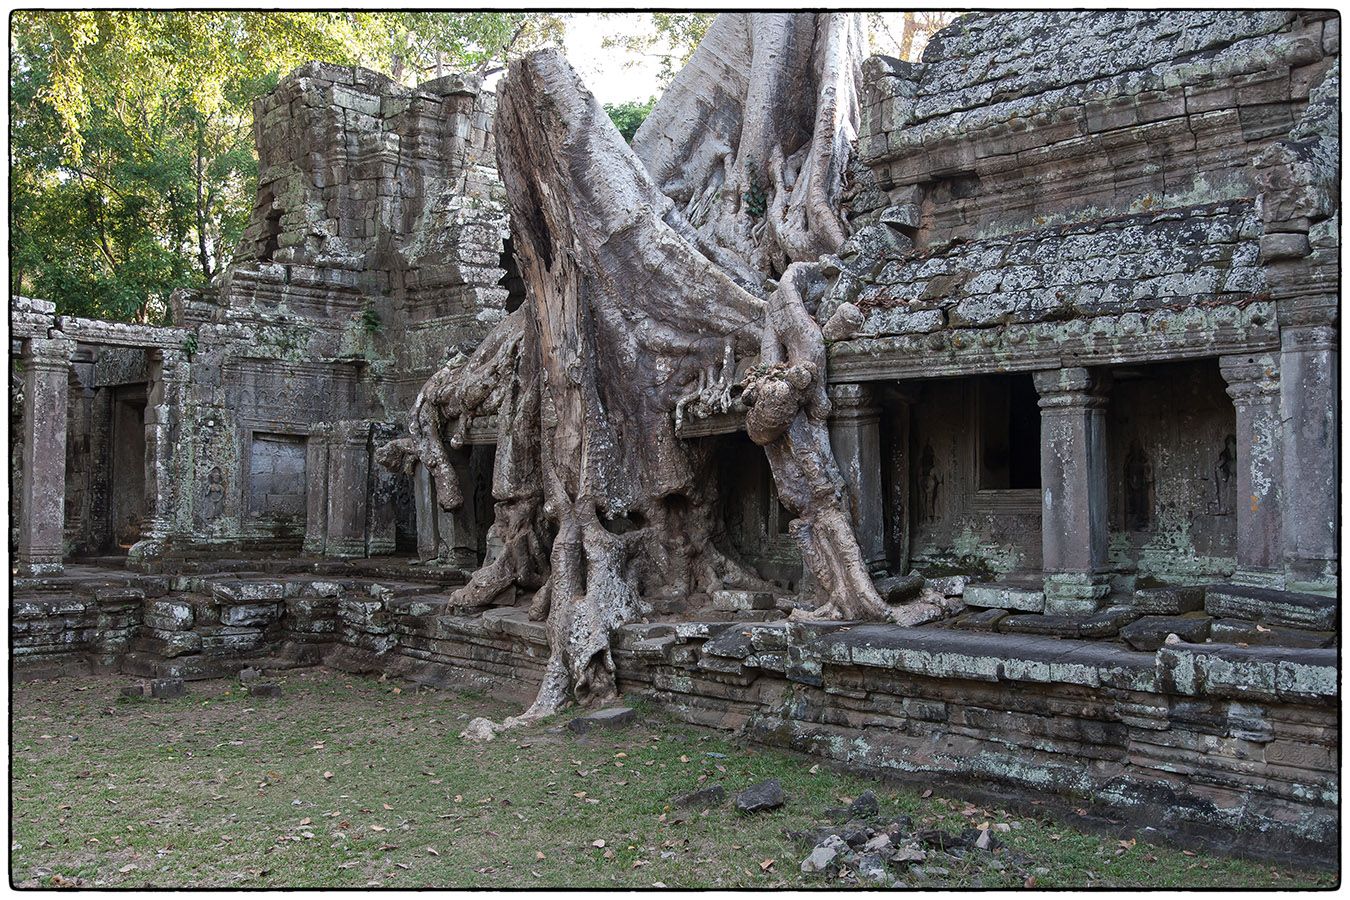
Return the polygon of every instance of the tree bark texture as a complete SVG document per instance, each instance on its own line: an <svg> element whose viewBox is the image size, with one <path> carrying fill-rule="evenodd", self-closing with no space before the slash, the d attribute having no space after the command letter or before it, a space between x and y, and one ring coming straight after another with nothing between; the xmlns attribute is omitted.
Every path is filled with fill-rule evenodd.
<svg viewBox="0 0 1350 900"><path fill-rule="evenodd" d="M633 148L662 192L674 200L677 211L694 231L699 248L753 291L767 278L777 278L793 261L811 261L839 249L848 232L839 207L851 145L856 138L866 42L862 14L724 13L713 22L701 44L634 135Z"/></svg>

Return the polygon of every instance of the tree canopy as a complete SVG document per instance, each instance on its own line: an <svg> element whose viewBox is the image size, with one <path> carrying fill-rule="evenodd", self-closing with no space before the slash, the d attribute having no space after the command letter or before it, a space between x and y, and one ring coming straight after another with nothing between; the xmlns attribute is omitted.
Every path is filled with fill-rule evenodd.
<svg viewBox="0 0 1350 900"><path fill-rule="evenodd" d="M120 320L159 321L166 317L168 296L175 288L208 286L222 274L245 226L255 190L257 165L251 130L253 101L271 90L283 75L308 61L365 65L408 85L453 70L490 75L529 50L562 43L564 17L542 12L284 11L208 10L105 10L14 11L10 31L11 202L10 291L56 301L60 312ZM665 85L692 55L716 14L697 12L645 13L639 33L609 37L604 45L660 59L660 81ZM868 14L872 50L910 57L951 14ZM652 99L607 106L610 116L629 140L652 107Z"/></svg>
<svg viewBox="0 0 1350 900"><path fill-rule="evenodd" d="M282 75L310 60L367 66L410 84L449 69L488 74L521 53L560 39L559 17L542 13L322 12L74 10L70 11L15 11L11 20L11 291L55 300L61 312L122 320L162 320L172 289L207 285L223 271L246 223L258 171L251 130L253 101L273 88Z"/></svg>

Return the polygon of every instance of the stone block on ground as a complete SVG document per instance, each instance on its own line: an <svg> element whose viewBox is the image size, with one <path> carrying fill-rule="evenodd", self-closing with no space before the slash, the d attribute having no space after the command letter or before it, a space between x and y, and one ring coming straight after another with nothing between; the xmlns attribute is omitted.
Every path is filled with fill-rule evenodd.
<svg viewBox="0 0 1350 900"><path fill-rule="evenodd" d="M1205 611L1216 618L1239 619L1320 631L1333 631L1336 627L1338 604L1335 597L1233 585L1210 585L1205 592Z"/></svg>
<svg viewBox="0 0 1350 900"><path fill-rule="evenodd" d="M671 801L673 806L680 808L694 808L698 809L709 808L721 805L726 800L726 790L721 784L715 784L677 797Z"/></svg>
<svg viewBox="0 0 1350 900"><path fill-rule="evenodd" d="M183 697L186 692L184 680L177 678L154 679L150 684L151 696L157 699L173 699Z"/></svg>
<svg viewBox="0 0 1350 900"><path fill-rule="evenodd" d="M1133 594L1131 605L1139 612L1152 615L1176 615L1203 610L1205 601L1205 590L1203 586L1167 586L1137 589Z"/></svg>
<svg viewBox="0 0 1350 900"><path fill-rule="evenodd" d="M786 802L786 795L779 779L771 778L751 786L738 794L735 800L735 806L740 813L750 814L780 807Z"/></svg>
<svg viewBox="0 0 1350 900"><path fill-rule="evenodd" d="M1044 608L1045 600L1043 591L1028 586L994 582L986 583L967 584L962 597L967 606L983 608L995 608L1028 612L1041 612Z"/></svg>
<svg viewBox="0 0 1350 900"><path fill-rule="evenodd" d="M1156 651L1164 645L1169 634L1175 634L1185 643L1202 643L1209 634L1211 619L1207 616L1191 615L1189 616L1145 616L1127 626L1120 631L1120 636L1128 645L1137 650L1151 652Z"/></svg>
<svg viewBox="0 0 1350 900"><path fill-rule="evenodd" d="M952 623L954 627L974 630L991 631L996 630L998 622L1009 614L1007 610L990 608L979 610L962 616Z"/></svg>
<svg viewBox="0 0 1350 900"><path fill-rule="evenodd" d="M1105 638L1114 636L1125 626L1139 617L1139 613L1132 607L1123 605L1109 607L1089 616L1082 617L1079 622L1079 636L1086 638Z"/></svg>
<svg viewBox="0 0 1350 900"><path fill-rule="evenodd" d="M1078 617L1063 615L1022 614L1024 615L1010 615L1000 620L997 627L999 632L1044 635L1065 638L1077 638L1080 633L1080 621Z"/></svg>
<svg viewBox="0 0 1350 900"><path fill-rule="evenodd" d="M838 836L829 836L813 850L801 864L800 868L802 872L807 874L825 871L834 866L841 853L847 851L847 847Z"/></svg>
<svg viewBox="0 0 1350 900"><path fill-rule="evenodd" d="M253 682L248 686L248 692L250 697L273 699L281 698L282 693L281 686L275 683Z"/></svg>
<svg viewBox="0 0 1350 900"><path fill-rule="evenodd" d="M916 598L925 586L925 580L922 575L915 573L905 575L894 575L879 579L875 583L876 590L883 600L892 605L897 605Z"/></svg>
<svg viewBox="0 0 1350 900"><path fill-rule="evenodd" d="M1299 648L1319 648L1335 646L1337 634L1331 631L1318 631L1270 625L1235 619L1221 619L1213 622L1210 632L1210 639L1216 643L1245 644L1252 646L1269 646Z"/></svg>
<svg viewBox="0 0 1350 900"><path fill-rule="evenodd" d="M852 802L849 808L850 817L860 819L869 819L878 815L880 811L879 801L874 791L868 789Z"/></svg>
<svg viewBox="0 0 1350 900"><path fill-rule="evenodd" d="M263 677L263 672L252 667L246 667L238 672L238 677L239 681L246 684L252 682L254 682Z"/></svg>
<svg viewBox="0 0 1350 900"><path fill-rule="evenodd" d="M775 599L772 593L765 591L737 590L722 590L712 592L712 607L718 610L735 612L739 611L770 610L775 609Z"/></svg>
<svg viewBox="0 0 1350 900"><path fill-rule="evenodd" d="M949 597L963 596L968 580L966 575L953 575L926 579L926 586L943 595Z"/></svg>
<svg viewBox="0 0 1350 900"><path fill-rule="evenodd" d="M120 696L127 698L138 699L148 696L148 686L144 683L136 683L123 686L120 691Z"/></svg>
<svg viewBox="0 0 1350 900"><path fill-rule="evenodd" d="M576 734L584 734L597 729L618 728L629 725L636 720L636 711L631 708L619 706L598 710L575 718L568 722L567 728Z"/></svg>

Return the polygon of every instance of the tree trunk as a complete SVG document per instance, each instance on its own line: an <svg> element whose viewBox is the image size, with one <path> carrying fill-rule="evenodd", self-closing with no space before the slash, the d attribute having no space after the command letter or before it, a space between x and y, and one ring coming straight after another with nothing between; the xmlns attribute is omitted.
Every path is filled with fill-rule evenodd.
<svg viewBox="0 0 1350 900"><path fill-rule="evenodd" d="M500 724L475 719L465 734L477 738L550 714L569 701L600 702L616 694L610 632L651 610L654 598L702 598L720 588L766 586L721 549L710 442L677 438L676 413L710 414L732 410L744 380L748 431L765 448L783 500L798 518L790 526L819 591L820 616L874 619L896 618L875 592L861 558L828 439L824 340L803 302L819 270L810 264L776 265L842 240L842 225L828 189L829 170L842 159L838 110L821 114L821 102L802 104L790 93L798 76L833 85L857 67L856 47L840 38L856 25L851 16L728 16L743 30L763 20L753 67L782 97L755 80L756 92L725 109L753 111L745 128L716 119L727 132L746 136L784 174L765 204L777 217L751 250L784 277L767 303L732 277L745 276L754 292L762 288L759 270L735 255L746 246L716 243L744 212L691 220L668 198L560 54L542 50L513 63L500 91L495 130L499 170L510 204L512 241L528 301L496 328L470 358L456 358L426 384L413 407L410 438L389 445L380 461L409 469L417 459L429 467L447 509L463 501L442 442L457 446L475 416L498 414L495 528L509 551L473 575L460 594L476 603L490 602L510 587L535 588L531 617L547 618L551 652L544 683L531 709ZM668 119L672 147L699 148L706 121ZM794 109L795 123L776 123L770 113L780 100ZM852 98L821 88L839 106L856 106ZM653 163L669 182L676 166ZM690 95L717 90L685 82Z"/></svg>
<svg viewBox="0 0 1350 900"><path fill-rule="evenodd" d="M634 135L633 148L660 189L671 198L694 231L700 248L751 290L758 290L764 278L777 278L793 261L809 261L837 250L848 234L838 206L852 140L856 139L865 35L861 14L726 13L716 18L693 56Z"/></svg>

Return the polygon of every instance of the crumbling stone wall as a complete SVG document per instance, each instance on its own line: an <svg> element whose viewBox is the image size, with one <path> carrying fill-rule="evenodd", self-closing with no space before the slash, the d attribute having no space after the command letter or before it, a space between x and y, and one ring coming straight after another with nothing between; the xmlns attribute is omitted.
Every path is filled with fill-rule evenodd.
<svg viewBox="0 0 1350 900"><path fill-rule="evenodd" d="M398 424L425 378L461 347L473 346L504 313L509 290L499 284L506 222L490 129L496 99L473 77L453 75L409 89L369 70L312 64L297 69L254 107L260 166L258 199L238 252L221 285L201 294L175 297L175 316L194 330L184 402L178 413L182 442L173 477L179 488L176 543L180 549L289 545L317 527L319 534L304 540L318 552L391 552L395 502L410 503L411 494L376 479L349 487L362 495L343 504L344 490L328 491L330 424L359 423L371 436L386 423ZM293 482L285 492L254 490L254 448L268 440L307 442L313 464L284 474ZM279 519L258 496L283 496L301 509ZM368 441L371 454L387 436Z"/></svg>

